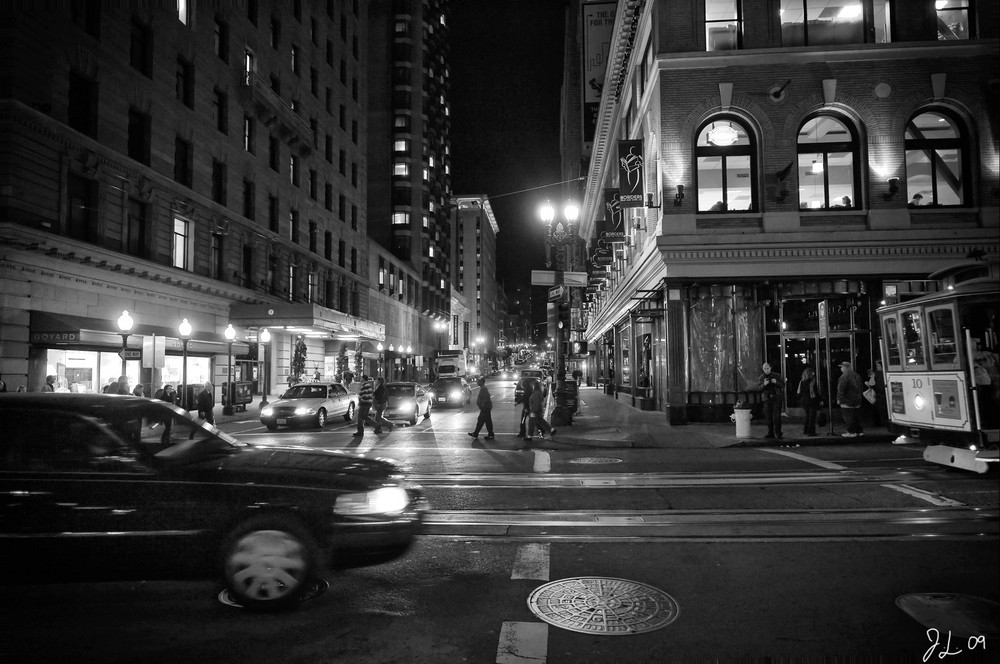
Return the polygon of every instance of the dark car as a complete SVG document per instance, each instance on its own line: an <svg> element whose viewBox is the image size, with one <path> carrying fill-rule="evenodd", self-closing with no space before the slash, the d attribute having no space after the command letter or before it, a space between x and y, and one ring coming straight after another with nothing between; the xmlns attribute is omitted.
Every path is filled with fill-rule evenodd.
<svg viewBox="0 0 1000 664"><path fill-rule="evenodd" d="M435 405L440 406L461 406L471 402L471 388L465 379L460 377L447 377L436 380L429 388L432 395L432 399Z"/></svg>
<svg viewBox="0 0 1000 664"><path fill-rule="evenodd" d="M524 369L520 371L520 376L515 386L515 403L521 403L523 397L525 384L529 381L533 381L537 385L545 389L545 378L546 372L540 369Z"/></svg>
<svg viewBox="0 0 1000 664"><path fill-rule="evenodd" d="M23 582L85 577L175 578L196 574L220 575L234 601L249 608L282 608L294 603L313 588L325 568L354 566L384 561L402 554L412 543L427 505L419 486L406 483L400 469L391 461L318 449L254 446L240 442L211 425L199 422L173 404L130 396L90 394L25 394L0 394L0 415L5 423L0 442L0 531L6 564L17 566Z"/></svg>
<svg viewBox="0 0 1000 664"><path fill-rule="evenodd" d="M339 383L312 382L293 385L277 400L262 408L260 412L260 421L269 429L274 430L280 426L309 425L323 428L330 417L340 417L349 422L353 417L357 407L358 395L349 391Z"/></svg>
<svg viewBox="0 0 1000 664"><path fill-rule="evenodd" d="M431 400L430 393L417 383L411 382L391 382L385 384L387 395L387 406L383 414L384 418L389 420L398 419L407 420L410 425L415 425L419 417L429 419L431 415Z"/></svg>

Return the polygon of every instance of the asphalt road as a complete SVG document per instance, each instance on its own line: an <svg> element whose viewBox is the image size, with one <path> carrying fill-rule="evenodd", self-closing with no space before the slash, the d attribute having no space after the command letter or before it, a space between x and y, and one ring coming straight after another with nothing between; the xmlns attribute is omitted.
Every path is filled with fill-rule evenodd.
<svg viewBox="0 0 1000 664"><path fill-rule="evenodd" d="M355 663L542 662L546 663L786 660L881 657L893 661L994 661L1000 633L996 611L960 616L955 608L929 613L936 624L923 625L899 607L916 594L940 602L979 596L995 603L1000 595L997 476L980 476L927 466L912 451L888 445L851 445L791 450L761 448L689 449L590 449L567 444L521 451L508 385L495 384L497 441L470 439L476 408L433 411L432 419L379 436L351 437L355 425L336 421L325 428L269 432L251 418L224 423L225 429L252 443L320 446L395 458L424 486L432 506L423 535L407 555L390 563L331 574L329 589L289 613L257 615L219 602L214 581L4 584L3 662L348 662Z"/></svg>

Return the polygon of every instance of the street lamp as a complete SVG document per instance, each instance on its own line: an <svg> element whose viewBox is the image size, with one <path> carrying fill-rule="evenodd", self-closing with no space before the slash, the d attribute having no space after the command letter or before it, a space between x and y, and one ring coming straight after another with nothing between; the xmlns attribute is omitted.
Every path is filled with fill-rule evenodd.
<svg viewBox="0 0 1000 664"><path fill-rule="evenodd" d="M178 328L179 334L181 338L183 350L182 355L182 378L181 407L188 411L187 396L187 355L189 338L192 332L192 327L187 318L183 318Z"/></svg>
<svg viewBox="0 0 1000 664"><path fill-rule="evenodd" d="M233 342L237 333L230 322L223 334L227 340L228 350L228 373L226 391L226 398L223 410L223 415L230 415L234 414L233 403L232 362L232 348Z"/></svg>
<svg viewBox="0 0 1000 664"><path fill-rule="evenodd" d="M127 350L127 341L133 326L133 320L128 311L125 309L117 320L117 325L122 338L121 367L121 376L126 375L127 364L124 350Z"/></svg>
<svg viewBox="0 0 1000 664"><path fill-rule="evenodd" d="M264 328L260 332L258 336L258 341L263 347L263 364L261 369L262 379L262 400L260 406L262 408L268 404L267 396L268 392L267 375L268 347L267 345L271 339L271 335L268 329Z"/></svg>
<svg viewBox="0 0 1000 664"><path fill-rule="evenodd" d="M384 347L380 341L377 345L378 357L378 364L379 376L385 378L384 361L384 353L383 355Z"/></svg>

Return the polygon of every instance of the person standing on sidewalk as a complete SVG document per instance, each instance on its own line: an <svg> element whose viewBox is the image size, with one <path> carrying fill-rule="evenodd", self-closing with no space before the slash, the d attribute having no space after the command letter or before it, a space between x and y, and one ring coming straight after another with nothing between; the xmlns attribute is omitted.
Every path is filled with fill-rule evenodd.
<svg viewBox="0 0 1000 664"><path fill-rule="evenodd" d="M807 365L803 371L802 377L798 387L799 404L805 411L805 420L803 433L808 436L816 436L818 409L821 401L814 370Z"/></svg>
<svg viewBox="0 0 1000 664"><path fill-rule="evenodd" d="M854 371L851 363L843 361L840 365L842 373L837 386L837 403L841 410L847 430L842 436L852 438L864 435L860 419L860 412L862 404L864 388L859 375Z"/></svg>
<svg viewBox="0 0 1000 664"><path fill-rule="evenodd" d="M357 432L352 436L356 437L364 435L365 422L368 417L372 407L374 399L374 387L367 375L362 375L361 380L359 393L359 403L357 415Z"/></svg>
<svg viewBox="0 0 1000 664"><path fill-rule="evenodd" d="M209 424L215 424L214 415L214 388L211 382L206 382L197 396L197 405L200 416Z"/></svg>
<svg viewBox="0 0 1000 664"><path fill-rule="evenodd" d="M518 435L521 438L527 440L527 424L530 414L530 409L529 398L532 391L532 380L523 380L523 387L520 405L522 406L519 431Z"/></svg>
<svg viewBox="0 0 1000 664"><path fill-rule="evenodd" d="M547 432L550 440L557 430L553 428L544 420L542 387L536 383L532 388L529 401L528 436L524 439L530 441L534 436L537 427L540 436L544 441Z"/></svg>
<svg viewBox="0 0 1000 664"><path fill-rule="evenodd" d="M776 372L772 371L771 365L765 362L762 366L762 374L759 379L759 384L761 388L765 417L768 427L768 432L765 438L773 438L782 439L782 424L781 417L784 386L784 379Z"/></svg>
<svg viewBox="0 0 1000 664"><path fill-rule="evenodd" d="M477 405L479 409L479 415L476 426L473 432L469 432L468 435L474 438L478 438L479 433L485 424L488 433L485 439L490 440L495 439L491 413L492 409L492 403L491 394L486 386L486 382L485 377L481 376L476 380L479 387L477 398Z"/></svg>

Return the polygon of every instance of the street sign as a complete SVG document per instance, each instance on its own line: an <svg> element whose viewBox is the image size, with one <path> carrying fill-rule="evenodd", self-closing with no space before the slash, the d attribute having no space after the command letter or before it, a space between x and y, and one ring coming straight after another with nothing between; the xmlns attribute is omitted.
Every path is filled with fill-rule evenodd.
<svg viewBox="0 0 1000 664"><path fill-rule="evenodd" d="M142 351L138 349L122 349L118 353L122 360L134 360L141 359L142 355Z"/></svg>
<svg viewBox="0 0 1000 664"><path fill-rule="evenodd" d="M553 287L549 289L548 294L548 299L551 303L562 299L565 293L565 287L561 285Z"/></svg>
<svg viewBox="0 0 1000 664"><path fill-rule="evenodd" d="M823 300L818 303L819 338L823 339L827 338L829 333L828 320L827 301Z"/></svg>
<svg viewBox="0 0 1000 664"><path fill-rule="evenodd" d="M531 285L536 286L534 285L552 286L556 284L556 275L555 271L531 270Z"/></svg>

